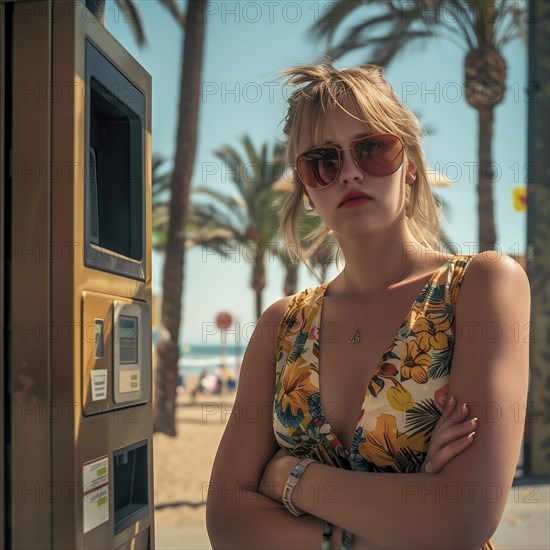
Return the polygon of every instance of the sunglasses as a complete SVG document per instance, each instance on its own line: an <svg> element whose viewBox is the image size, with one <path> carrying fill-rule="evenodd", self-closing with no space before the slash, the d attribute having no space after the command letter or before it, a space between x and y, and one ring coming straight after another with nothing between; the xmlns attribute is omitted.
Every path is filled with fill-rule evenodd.
<svg viewBox="0 0 550 550"><path fill-rule="evenodd" d="M318 146L305 151L298 156L296 162L296 170L304 185L311 188L326 188L335 182L343 166L343 151L351 149L353 160L356 166L368 174L377 177L390 175L397 171L402 164L404 153L404 145L400 138L392 134L377 134L352 140L350 149L343 149L335 145Z"/></svg>

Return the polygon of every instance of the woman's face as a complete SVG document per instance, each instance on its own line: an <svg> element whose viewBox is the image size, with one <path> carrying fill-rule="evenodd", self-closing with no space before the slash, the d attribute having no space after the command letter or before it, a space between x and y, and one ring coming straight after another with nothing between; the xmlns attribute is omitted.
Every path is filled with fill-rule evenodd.
<svg viewBox="0 0 550 550"><path fill-rule="evenodd" d="M348 114L338 106L333 106L327 110L321 143L311 143L311 130L308 124L303 125L299 143L299 152L304 151L312 147L330 143L347 150L343 151L343 165L334 183L327 188L304 188L318 214L324 222L337 235L357 236L371 234L381 231L399 217L404 216L405 196L405 179L404 166L408 166L405 157L400 168L391 175L378 177L370 175L357 166L353 160L350 141L369 132L366 124ZM358 191L369 194L371 200L352 200L343 202L350 191ZM361 116L356 107L347 109L356 116Z"/></svg>

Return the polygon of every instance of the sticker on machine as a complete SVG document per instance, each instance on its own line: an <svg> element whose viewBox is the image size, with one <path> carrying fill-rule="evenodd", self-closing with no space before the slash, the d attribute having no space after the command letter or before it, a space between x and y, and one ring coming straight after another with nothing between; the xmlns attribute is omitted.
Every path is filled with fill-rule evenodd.
<svg viewBox="0 0 550 550"><path fill-rule="evenodd" d="M107 398L108 370L106 369L95 369L90 372L91 379L92 401L103 400Z"/></svg>
<svg viewBox="0 0 550 550"><path fill-rule="evenodd" d="M104 456L83 464L83 533L86 533L109 520L109 485L108 456Z"/></svg>

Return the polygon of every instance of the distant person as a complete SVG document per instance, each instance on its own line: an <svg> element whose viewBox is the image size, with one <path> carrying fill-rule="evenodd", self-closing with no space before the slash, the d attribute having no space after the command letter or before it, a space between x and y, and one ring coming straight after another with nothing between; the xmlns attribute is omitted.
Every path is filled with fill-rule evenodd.
<svg viewBox="0 0 550 550"><path fill-rule="evenodd" d="M192 399L196 398L197 393L206 394L220 394L221 392L222 380L214 373L206 370L202 370L196 387L192 390L191 395Z"/></svg>
<svg viewBox="0 0 550 550"><path fill-rule="evenodd" d="M222 363L216 368L215 372L216 376L220 379L221 385L221 391L223 392L224 388L228 388L228 381L230 374L229 369Z"/></svg>
<svg viewBox="0 0 550 550"><path fill-rule="evenodd" d="M437 208L428 179L419 121L392 89L379 66L369 65L344 69L325 64L298 66L285 72L292 87L285 125L287 163L294 168L293 187L282 208L279 227L289 246L286 252L308 263L321 246L333 246L345 266L335 278L275 302L262 313L244 355L236 399L214 462L207 499L206 520L212 548L329 548L387 548L494 548L491 539L503 514L518 459L525 424L510 411L527 406L530 290L525 271L510 257L496 252L444 255ZM315 218L313 234L298 235L298 220ZM453 142L445 145L452 159Z"/></svg>
<svg viewBox="0 0 550 550"><path fill-rule="evenodd" d="M236 379L234 371L230 370L228 370L227 382L227 386L229 393L233 393L235 391L236 387Z"/></svg>

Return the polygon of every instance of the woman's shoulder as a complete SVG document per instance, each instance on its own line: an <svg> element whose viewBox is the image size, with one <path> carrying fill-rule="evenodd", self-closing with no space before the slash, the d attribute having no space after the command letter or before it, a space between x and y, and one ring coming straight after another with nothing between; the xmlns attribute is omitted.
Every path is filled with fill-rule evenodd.
<svg viewBox="0 0 550 550"><path fill-rule="evenodd" d="M515 297L519 299L527 297L530 292L529 281L524 268L512 257L499 251L490 250L474 254L464 255L469 259L467 272L461 282L461 299L458 303L469 303L478 307L488 300L493 299L509 299Z"/></svg>
<svg viewBox="0 0 550 550"><path fill-rule="evenodd" d="M499 251L490 250L474 254L464 255L469 261L468 275L469 279L474 279L478 282L502 277L511 278L519 281L521 280L528 281L527 275L524 268L512 257Z"/></svg>

